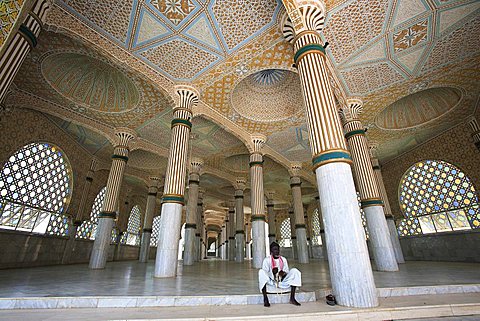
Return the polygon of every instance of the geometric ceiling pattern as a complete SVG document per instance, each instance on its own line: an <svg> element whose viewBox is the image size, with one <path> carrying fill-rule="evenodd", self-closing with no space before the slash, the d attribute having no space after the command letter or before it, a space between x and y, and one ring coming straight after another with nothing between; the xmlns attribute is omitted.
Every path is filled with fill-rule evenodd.
<svg viewBox="0 0 480 321"><path fill-rule="evenodd" d="M8 0L0 2L0 52L3 46L6 41L8 36L13 28L18 18L22 8L25 2L24 0Z"/></svg>

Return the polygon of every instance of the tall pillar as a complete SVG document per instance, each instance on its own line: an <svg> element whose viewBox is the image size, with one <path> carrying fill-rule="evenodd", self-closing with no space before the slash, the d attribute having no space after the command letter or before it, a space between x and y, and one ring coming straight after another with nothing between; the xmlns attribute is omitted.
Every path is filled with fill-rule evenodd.
<svg viewBox="0 0 480 321"><path fill-rule="evenodd" d="M245 239L244 220L244 190L246 186L246 178L236 178L235 195L235 205L236 225L235 238L236 248L236 252L235 261L240 263L244 261L245 253Z"/></svg>
<svg viewBox="0 0 480 321"><path fill-rule="evenodd" d="M226 260L227 258L226 254L227 252L226 248L228 243L226 243L227 238L226 233L226 224L222 225L221 240L222 242L220 254L220 258L223 260Z"/></svg>
<svg viewBox="0 0 480 321"><path fill-rule="evenodd" d="M304 206L303 210L304 216L304 220L306 228L307 244L309 258L313 258L312 240L311 237L311 228L312 228L308 218L307 210L307 206Z"/></svg>
<svg viewBox="0 0 480 321"><path fill-rule="evenodd" d="M322 251L323 259L327 261L328 259L328 255L326 239L325 235L324 222L323 217L321 211L321 206L319 200L319 196L316 196L315 198L318 203L318 210L320 229L320 235L322 243Z"/></svg>
<svg viewBox="0 0 480 321"><path fill-rule="evenodd" d="M274 200L273 198L274 192L269 192L267 193L268 197L267 198L267 210L268 228L269 232L268 236L269 240L269 244L270 244L275 241L276 241L276 222L274 204Z"/></svg>
<svg viewBox="0 0 480 321"><path fill-rule="evenodd" d="M201 244L202 240L201 235L201 231L203 228L203 195L204 191L200 189L198 192L197 205L196 220L195 239L196 237L195 246L195 260L196 262L202 259L201 252Z"/></svg>
<svg viewBox="0 0 480 321"><path fill-rule="evenodd" d="M329 253L330 273L333 293L340 305L355 307L371 307L379 305L359 210L356 198L356 194L351 167L351 158L347 149L328 76L325 51L320 34L324 25L326 10L322 1L283 0L288 16L283 26L284 35L294 46L294 61L298 69L306 110L306 115L309 132L309 140L313 157L313 167L316 174L322 212L325 222L326 240Z"/></svg>
<svg viewBox="0 0 480 321"><path fill-rule="evenodd" d="M20 26L18 30L0 58L0 104L4 99L7 91L13 81L25 58L28 54L37 44L37 39L41 31L46 20L47 15L51 7L50 0L36 0L31 10L24 21Z"/></svg>
<svg viewBox="0 0 480 321"><path fill-rule="evenodd" d="M89 170L87 172L85 180L81 198L78 209L73 220L71 229L69 234L69 238L66 245L62 259L62 264L68 264L70 261L72 253L74 252L75 246L76 235L79 227L81 226L82 222L88 219L88 213L86 213L86 203L88 198L95 169L96 169L97 161L96 159L92 159Z"/></svg>
<svg viewBox="0 0 480 321"><path fill-rule="evenodd" d="M253 135L252 139L250 159L249 167L250 165L251 197L251 206L252 214L251 218L252 226L253 254L252 252L253 262L253 267L258 269L262 267L263 260L266 255L265 232L265 206L263 182L263 157L262 150L267 138L262 135Z"/></svg>
<svg viewBox="0 0 480 321"><path fill-rule="evenodd" d="M383 203L385 215L386 218L391 240L393 247L397 263L405 263L404 257L398 236L398 234L395 222L388 199L381 171L381 168L378 159L374 157L376 146L370 145L372 167L375 175L377 185L379 189L381 198Z"/></svg>
<svg viewBox="0 0 480 321"><path fill-rule="evenodd" d="M197 105L199 95L193 88L186 86L176 86L176 92L179 96L179 105L173 111L174 117L171 124L172 132L168 163L165 178L165 183L162 201L162 214L160 221L157 251L154 276L159 278L164 277L174 277L176 274L178 255L178 244L180 236L182 209L184 202L185 180L186 174L188 145L191 128L192 108Z"/></svg>
<svg viewBox="0 0 480 321"><path fill-rule="evenodd" d="M386 220L382 202L370 159L368 145L364 129L358 115L363 111L363 104L361 100L357 99L347 99L347 105L340 110L340 114L343 124L345 132L345 136L352 155L354 172L360 197L362 210L365 212L370 239L370 243L377 269L380 271L398 271L398 267Z"/></svg>
<svg viewBox="0 0 480 321"><path fill-rule="evenodd" d="M109 248L111 241L111 235L117 213L120 189L121 188L125 167L128 161L129 145L132 140L136 138L136 133L128 128L117 129L115 134L116 144L112 157L112 163L107 182L104 202L101 211L98 216L98 224L89 264L89 269L101 269L105 268Z"/></svg>
<svg viewBox="0 0 480 321"><path fill-rule="evenodd" d="M298 175L301 169L301 164L292 164L290 168L290 184L292 193L293 201L293 206L295 218L295 230L296 236L297 248L298 262L304 264L309 262L309 257L307 243L306 225L305 223L303 207L301 189L301 179Z"/></svg>
<svg viewBox="0 0 480 321"><path fill-rule="evenodd" d="M474 143L478 150L480 151L480 126L478 122L475 117L471 117L468 123L471 128L472 132L471 136L472 136Z"/></svg>
<svg viewBox="0 0 480 321"><path fill-rule="evenodd" d="M190 162L189 188L188 191L188 200L186 210L185 239L185 250L183 264L186 265L192 265L195 260L195 244L197 224L198 197L199 191L200 170L203 164L203 160L197 158L193 158Z"/></svg>
<svg viewBox="0 0 480 321"><path fill-rule="evenodd" d="M294 209L293 207L289 207L288 212L290 220L291 241L292 251L292 258L294 259L298 259L298 251L296 234L295 227L295 216Z"/></svg>
<svg viewBox="0 0 480 321"><path fill-rule="evenodd" d="M249 215L246 215L245 223L246 239L246 250L245 257L247 260L251 260L252 259L251 242L251 236L252 238L251 231L251 225L248 223L251 222L251 214L247 214Z"/></svg>
<svg viewBox="0 0 480 321"><path fill-rule="evenodd" d="M235 202L229 202L228 211L228 260L231 261L235 261L236 252L235 249L236 240L235 239L235 230L236 226L235 221Z"/></svg>
<svg viewBox="0 0 480 321"><path fill-rule="evenodd" d="M150 241L152 232L152 228L154 216L154 212L155 208L159 185L161 179L158 177L150 177L145 213L144 224L141 239L141 245L139 258L139 262L144 263L148 262L150 247Z"/></svg>

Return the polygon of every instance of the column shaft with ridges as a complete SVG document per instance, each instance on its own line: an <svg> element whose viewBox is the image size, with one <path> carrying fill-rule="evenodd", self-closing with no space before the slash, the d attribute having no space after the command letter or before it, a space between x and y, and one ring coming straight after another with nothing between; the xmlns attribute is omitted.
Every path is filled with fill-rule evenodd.
<svg viewBox="0 0 480 321"><path fill-rule="evenodd" d="M120 190L122 184L126 163L127 165L129 150L129 143L137 136L133 131L126 129L121 129L115 133L117 142L112 157L112 162L106 186L104 202L101 211L98 216L98 225L89 264L90 269L101 269L105 268L110 244L112 230L117 213L116 213L118 206Z"/></svg>
<svg viewBox="0 0 480 321"><path fill-rule="evenodd" d="M185 183L187 164L187 154L191 129L192 109L198 102L198 94L195 89L187 86L176 86L176 92L179 97L179 104L173 111L171 142L167 167L165 177L165 182L164 191L162 199L162 214L160 222L154 277L172 277L176 276L176 272L178 255L178 243L180 236L182 209L184 202Z"/></svg>
<svg viewBox="0 0 480 321"><path fill-rule="evenodd" d="M235 190L235 211L236 221L235 242L236 246L235 261L240 263L244 261L245 253L245 241L244 208L243 210L244 202L244 188L245 184L243 183L241 187Z"/></svg>
<svg viewBox="0 0 480 321"><path fill-rule="evenodd" d="M50 9L50 3L46 0L37 0L29 13L10 43L0 58L0 103L2 102L9 88L28 53L37 45L37 39L46 20L47 15Z"/></svg>
<svg viewBox="0 0 480 321"><path fill-rule="evenodd" d="M268 234L269 242L270 244L275 241L276 241L276 222L275 215L274 202L272 198L268 198L267 201L267 212L268 224L269 236Z"/></svg>
<svg viewBox="0 0 480 321"><path fill-rule="evenodd" d="M201 232L200 232L203 227L203 191L199 191L198 193L197 202L196 213L196 217L195 224L196 222L195 237L195 255L194 259L197 263L201 258Z"/></svg>
<svg viewBox="0 0 480 321"><path fill-rule="evenodd" d="M315 198L318 203L318 212L320 227L320 235L322 243L322 251L323 259L327 261L328 259L328 253L326 240L325 235L325 231L324 222L321 211L321 207L318 195L317 197L315 197Z"/></svg>
<svg viewBox="0 0 480 321"><path fill-rule="evenodd" d="M148 261L150 249L150 241L152 232L152 228L154 216L154 213L160 180L160 178L156 177L150 177L150 180L148 190L146 207L145 212L144 224L142 232L140 252L139 258L139 262L143 263L147 263Z"/></svg>
<svg viewBox="0 0 480 321"><path fill-rule="evenodd" d="M342 119L344 123L345 136L352 155L354 172L361 201L361 206L365 213L370 237L370 242L377 270L382 271L398 271L398 266L383 208L383 203L381 199L372 165L367 141L363 127L358 117L362 110L362 102L357 99L347 99L348 106L343 107L340 113Z"/></svg>
<svg viewBox="0 0 480 321"><path fill-rule="evenodd" d="M288 16L284 21L283 28L285 38L294 44L294 60L298 69L306 111L307 123L309 131L310 145L313 156L313 167L316 175L322 213L325 221L326 241L328 245L330 273L333 293L340 305L355 307L372 307L378 305L378 300L359 210L356 198L356 194L351 167L351 157L347 150L345 141L328 76L325 51L319 33L323 27L326 10L322 1L308 2L297 0L283 0Z"/></svg>
<svg viewBox="0 0 480 321"><path fill-rule="evenodd" d="M297 242L295 226L295 221L296 223L294 209L295 208L291 207L288 210L288 212L290 220L291 243L292 251L292 258L294 259L298 259L298 253Z"/></svg>
<svg viewBox="0 0 480 321"><path fill-rule="evenodd" d="M293 206L295 218L295 227L297 247L297 255L299 263L309 263L309 258L307 244L307 239L306 228L303 209L301 189L301 180L299 176L294 176L290 178L290 184L292 193L293 201Z"/></svg>
<svg viewBox="0 0 480 321"><path fill-rule="evenodd" d="M474 117L472 117L468 122L469 125L472 131L472 133L471 135L473 139L474 143L477 148L480 152L480 126L476 118Z"/></svg>
<svg viewBox="0 0 480 321"><path fill-rule="evenodd" d="M230 202L228 209L228 242L228 257L229 261L235 261L236 254L235 247L236 243L235 236L236 223L235 225L235 204L234 202Z"/></svg>
<svg viewBox="0 0 480 321"><path fill-rule="evenodd" d="M195 260L195 246L197 223L197 214L198 200L200 177L199 173L203 164L203 160L194 157L190 162L189 188L188 191L188 200L186 208L185 240L184 249L184 254L183 265L192 265Z"/></svg>

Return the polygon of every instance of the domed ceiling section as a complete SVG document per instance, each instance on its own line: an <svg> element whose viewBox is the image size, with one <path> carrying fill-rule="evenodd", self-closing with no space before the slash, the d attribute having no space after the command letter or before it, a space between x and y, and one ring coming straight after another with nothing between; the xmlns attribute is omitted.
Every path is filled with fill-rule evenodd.
<svg viewBox="0 0 480 321"><path fill-rule="evenodd" d="M253 121L262 122L273 122L285 120L303 111L303 101L300 80L298 74L290 71L277 69L267 69L255 73L247 77L238 83L231 95L231 103L234 110L241 116Z"/></svg>
<svg viewBox="0 0 480 321"><path fill-rule="evenodd" d="M76 53L59 53L48 56L42 63L41 67L43 75L49 84L59 93L76 104L104 112L123 112L134 108L138 103L140 99L140 95L138 90L131 80L122 72L114 67L100 60L84 55Z"/></svg>
<svg viewBox="0 0 480 321"><path fill-rule="evenodd" d="M441 87L437 88L431 88L409 95L398 100L390 105L377 115L375 121L377 126L384 129L393 129L391 130L405 129L425 124L445 114L456 106L460 101L462 97L462 93L459 89L447 87Z"/></svg>

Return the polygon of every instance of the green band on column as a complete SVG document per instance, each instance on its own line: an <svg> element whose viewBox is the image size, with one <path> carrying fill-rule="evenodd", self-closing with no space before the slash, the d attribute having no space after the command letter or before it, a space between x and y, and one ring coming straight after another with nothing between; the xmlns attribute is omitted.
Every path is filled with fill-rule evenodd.
<svg viewBox="0 0 480 321"><path fill-rule="evenodd" d="M250 168L251 167L256 166L263 166L264 161L253 161L249 163Z"/></svg>
<svg viewBox="0 0 480 321"><path fill-rule="evenodd" d="M36 47L37 43L37 38L33 32L24 24L21 24L19 28L20 33L27 37L27 40L30 44L32 48Z"/></svg>
<svg viewBox="0 0 480 321"><path fill-rule="evenodd" d="M264 221L266 220L265 215L252 215L251 218L252 223L254 221Z"/></svg>
<svg viewBox="0 0 480 321"><path fill-rule="evenodd" d="M115 219L116 217L116 212L101 211L98 215L99 218L110 218Z"/></svg>
<svg viewBox="0 0 480 321"><path fill-rule="evenodd" d="M291 183L290 185L291 189L293 187L297 187L295 186L301 187L302 183L301 182L299 183Z"/></svg>
<svg viewBox="0 0 480 321"><path fill-rule="evenodd" d="M152 228L145 228L144 227L143 232L145 233L149 232L147 233L152 233L153 229L152 231Z"/></svg>
<svg viewBox="0 0 480 321"><path fill-rule="evenodd" d="M155 197L157 196L157 192L151 192L146 195L152 196L156 196Z"/></svg>
<svg viewBox="0 0 480 321"><path fill-rule="evenodd" d="M119 155L115 154L113 154L111 158L114 159L120 159L126 162L127 162L129 158L128 157L128 156Z"/></svg>
<svg viewBox="0 0 480 321"><path fill-rule="evenodd" d="M311 44L307 45L298 49L294 56L294 60L296 65L298 65L298 61L300 57L301 56L306 53L310 51L319 51L325 54L325 50L323 47L323 46L316 44Z"/></svg>
<svg viewBox="0 0 480 321"><path fill-rule="evenodd" d="M354 130L349 132L345 134L345 139L347 139L355 135L365 135L365 130L361 129L357 130Z"/></svg>
<svg viewBox="0 0 480 321"><path fill-rule="evenodd" d="M242 199L245 197L242 195L235 195L234 198L237 199Z"/></svg>
<svg viewBox="0 0 480 321"><path fill-rule="evenodd" d="M241 230L237 230L236 233L237 234L245 234L245 231Z"/></svg>
<svg viewBox="0 0 480 321"><path fill-rule="evenodd" d="M165 195L164 195L162 199L162 203L179 203L183 205L184 203L184 198L183 196Z"/></svg>
<svg viewBox="0 0 480 321"><path fill-rule="evenodd" d="M186 223L185 226L185 228L191 228L196 229L196 224L192 223Z"/></svg>
<svg viewBox="0 0 480 321"><path fill-rule="evenodd" d="M352 161L351 157L349 153L345 151L334 151L330 152L326 152L319 155L313 158L312 162L313 164L314 170L319 167L325 164L333 162L344 162L351 163Z"/></svg>
<svg viewBox="0 0 480 321"><path fill-rule="evenodd" d="M183 125L190 128L191 130L192 126L192 123L186 119L176 118L171 121L171 128L172 128L178 124Z"/></svg>
<svg viewBox="0 0 480 321"><path fill-rule="evenodd" d="M305 230L306 226L305 224L295 224L295 228L297 229L300 228L304 228Z"/></svg>
<svg viewBox="0 0 480 321"><path fill-rule="evenodd" d="M383 205L383 204L382 200L376 199L372 199L368 200L365 200L361 201L361 206L362 208L372 206Z"/></svg>

